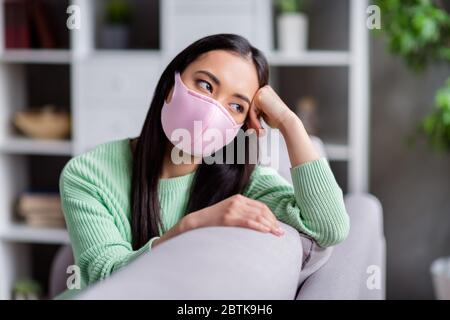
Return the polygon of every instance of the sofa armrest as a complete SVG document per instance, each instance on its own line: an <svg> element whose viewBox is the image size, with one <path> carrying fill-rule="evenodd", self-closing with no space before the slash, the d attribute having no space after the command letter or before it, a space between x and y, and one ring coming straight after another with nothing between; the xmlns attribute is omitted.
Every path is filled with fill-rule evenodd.
<svg viewBox="0 0 450 320"><path fill-rule="evenodd" d="M385 299L385 239L383 233L382 206L376 197L368 194L353 194L345 196L345 201L351 224L349 235L344 241L333 248L333 252L329 260L322 268L305 280L298 294L297 299Z"/></svg>

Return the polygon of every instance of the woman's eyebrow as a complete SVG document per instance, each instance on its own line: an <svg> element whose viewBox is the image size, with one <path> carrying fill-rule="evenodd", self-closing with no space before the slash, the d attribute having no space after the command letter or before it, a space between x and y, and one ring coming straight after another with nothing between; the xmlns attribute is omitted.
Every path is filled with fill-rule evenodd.
<svg viewBox="0 0 450 320"><path fill-rule="evenodd" d="M199 70L194 73L200 73L204 74L209 77L212 81L216 83L216 85L220 86L221 82L220 81L215 75L208 71L204 70Z"/></svg>
<svg viewBox="0 0 450 320"><path fill-rule="evenodd" d="M213 74L211 72L204 70L199 70L194 73L199 73L204 74L210 78L216 85L220 86L221 84L220 80ZM239 93L234 93L233 96L241 99L245 101L250 105L251 103L250 99L244 95Z"/></svg>
<svg viewBox="0 0 450 320"><path fill-rule="evenodd" d="M241 94L237 93L233 94L233 96L234 96L241 99L245 101L250 105L251 103L251 101L245 96Z"/></svg>

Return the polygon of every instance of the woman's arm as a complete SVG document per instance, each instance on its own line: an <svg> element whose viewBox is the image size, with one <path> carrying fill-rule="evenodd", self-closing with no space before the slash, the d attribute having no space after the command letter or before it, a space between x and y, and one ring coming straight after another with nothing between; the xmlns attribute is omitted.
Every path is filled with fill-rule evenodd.
<svg viewBox="0 0 450 320"><path fill-rule="evenodd" d="M291 164L291 175L294 186L290 185L273 170L258 167L247 190L247 196L265 203L280 220L313 237L320 246L330 246L338 243L347 237L349 229L349 221L343 200L342 190L337 183L326 159L320 157L313 144L301 121L280 98L270 86L266 85L258 90L253 99L249 114L249 127L258 130L260 135L261 126L258 118L260 114L270 127L279 129L285 139Z"/></svg>
<svg viewBox="0 0 450 320"><path fill-rule="evenodd" d="M80 267L83 284L89 284L105 278L144 253L150 251L150 245L156 238L152 239L138 250L133 250L130 241L127 236L125 226L127 222L125 215L121 216L118 212L113 212L107 208L101 191L90 179L91 173L88 169L91 165L73 157L66 165L61 174L59 182L61 201L62 207L74 254L76 264Z"/></svg>
<svg viewBox="0 0 450 320"><path fill-rule="evenodd" d="M155 248L155 247L163 242L168 240L172 238L189 230L193 229L190 224L189 221L188 216L184 216L181 220L161 236L153 240L151 244L151 249Z"/></svg>
<svg viewBox="0 0 450 320"><path fill-rule="evenodd" d="M257 115L261 115L268 125L273 128L279 129L285 139L289 154L291 165L293 168L309 161L321 158L315 149L309 136L305 129L301 120L296 115L281 99L268 84L258 90L253 99L248 118L250 128L257 130L261 134L263 130Z"/></svg>
<svg viewBox="0 0 450 320"><path fill-rule="evenodd" d="M282 122L279 129L283 136L287 147L292 168L297 166L320 158L320 156L314 147L312 142L308 134L305 129L301 120L291 111L290 115Z"/></svg>
<svg viewBox="0 0 450 320"><path fill-rule="evenodd" d="M349 219L344 205L342 191L338 185L325 158L321 158L302 164L291 169L292 185L279 175L273 168L257 166L243 195L266 204L278 219L316 240L317 244L323 247L332 246L342 241L347 237L349 229Z"/></svg>

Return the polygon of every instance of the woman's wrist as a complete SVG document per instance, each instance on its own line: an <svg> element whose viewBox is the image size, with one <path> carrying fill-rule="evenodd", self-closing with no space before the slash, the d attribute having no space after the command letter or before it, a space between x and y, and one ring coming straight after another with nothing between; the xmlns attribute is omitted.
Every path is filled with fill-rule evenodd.
<svg viewBox="0 0 450 320"><path fill-rule="evenodd" d="M159 238L154 240L151 244L151 248L153 248L158 245L162 242L167 240L178 235L195 228L195 222L193 219L192 213L191 213L182 218L178 223L160 237Z"/></svg>
<svg viewBox="0 0 450 320"><path fill-rule="evenodd" d="M291 164L291 167L295 167L301 164L320 158L320 156L314 146L301 120L295 113L291 111L291 114L285 118L280 127L280 131L286 143L288 150L290 160Z"/></svg>
<svg viewBox="0 0 450 320"><path fill-rule="evenodd" d="M179 223L178 228L179 232L182 233L196 228L196 213L198 212L193 212L189 214L188 214L181 219Z"/></svg>
<svg viewBox="0 0 450 320"><path fill-rule="evenodd" d="M289 133L289 131L296 127L302 127L303 129L303 124L299 117L291 110L289 109L286 113L283 119L280 123L278 128L282 134L283 136Z"/></svg>

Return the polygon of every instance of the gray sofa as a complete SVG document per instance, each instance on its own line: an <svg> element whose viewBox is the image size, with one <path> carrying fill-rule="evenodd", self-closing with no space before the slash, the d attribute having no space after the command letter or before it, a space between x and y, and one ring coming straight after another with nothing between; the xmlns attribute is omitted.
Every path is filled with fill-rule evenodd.
<svg viewBox="0 0 450 320"><path fill-rule="evenodd" d="M344 198L351 225L349 237L341 243L333 247L328 261L319 269L305 279L300 279L300 285L295 295L296 299L385 299L385 240L383 232L383 215L381 203L373 196L368 194L348 194ZM55 257L52 267L49 286L52 298L66 289L67 267L74 264L71 246L63 246ZM279 169L280 174L286 177L288 163L286 158L282 158ZM117 280L108 288L108 282L103 292L110 292L119 287ZM314 142L323 155L324 150L320 140L315 138ZM187 277L178 278L180 286L189 285ZM172 267L155 268L155 273L162 272ZM191 290L193 295L183 296L185 298L195 298L195 290ZM87 297L102 298L97 295L88 294ZM125 274L126 280L126 284L130 281L130 276ZM186 239L195 243L195 236ZM152 294L148 293L147 298L156 298ZM245 238L248 234L239 234ZM171 274L177 274L174 269ZM201 235L205 237L204 230ZM196 278L203 275L195 275ZM202 289L197 289L199 293ZM236 230L232 232L241 232Z"/></svg>
<svg viewBox="0 0 450 320"><path fill-rule="evenodd" d="M322 267L307 278L301 285L296 298L304 300L311 299L385 299L385 242L383 234L381 207L377 199L369 195L350 195L345 198L347 210L350 217L351 227L348 238L337 246L333 247L330 258ZM68 276L66 272L68 266L74 264L71 246L65 246L60 249L53 263L50 280L50 295L54 297L66 289L66 281ZM381 276L380 287L373 288L367 283L372 276ZM182 277L179 283L180 286L189 285L186 277ZM191 298L195 299L195 289L193 289ZM157 274L162 269L156 269L153 274ZM110 292L115 290L105 290L102 292ZM153 298L150 292L148 298ZM192 277L199 277L198 273ZM125 283L130 282L129 277ZM93 297L103 298L97 295ZM243 242L246 238L241 238ZM167 265L167 269L172 268Z"/></svg>
<svg viewBox="0 0 450 320"><path fill-rule="evenodd" d="M379 201L374 196L366 194L354 194L345 196L346 209L350 217L351 226L349 235L346 240L334 247L331 257L323 267L309 277L303 284L297 298L304 299L385 299L385 240L383 232L382 209ZM379 276L379 288L371 279Z"/></svg>

